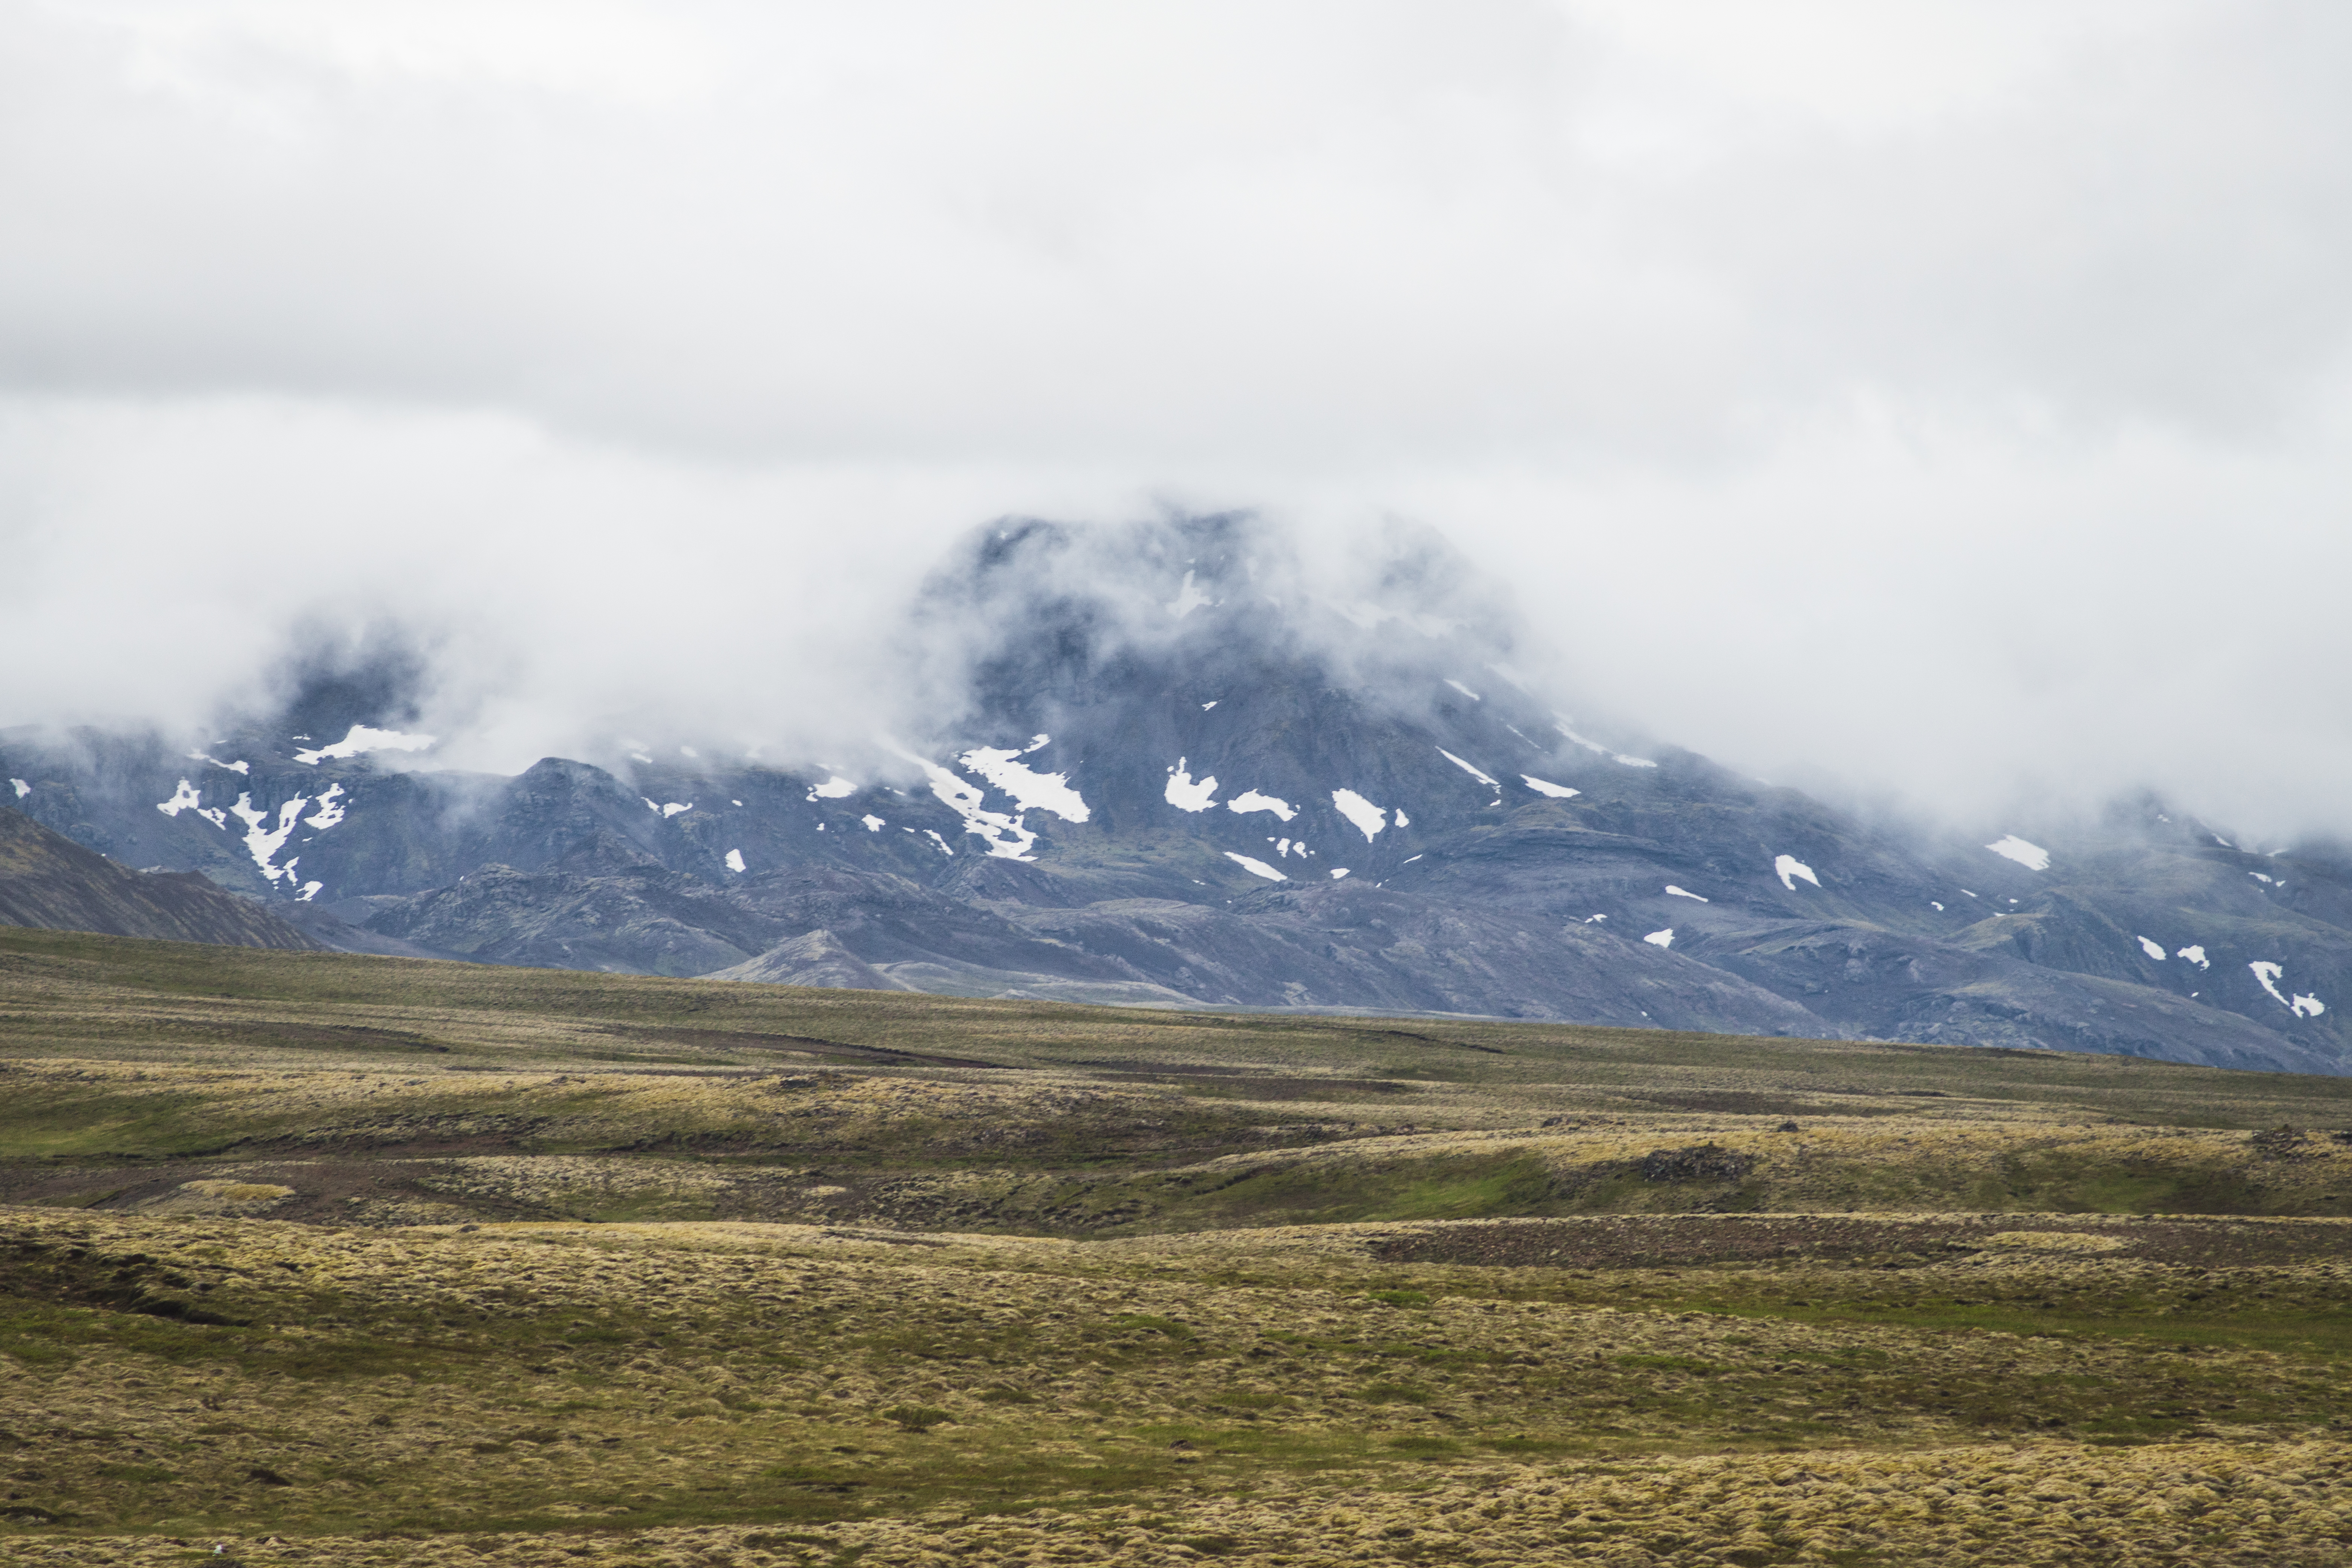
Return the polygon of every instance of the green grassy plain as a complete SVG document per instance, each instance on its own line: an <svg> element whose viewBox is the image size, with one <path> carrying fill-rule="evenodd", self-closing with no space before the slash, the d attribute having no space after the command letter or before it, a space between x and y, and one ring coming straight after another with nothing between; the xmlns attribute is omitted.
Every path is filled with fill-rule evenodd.
<svg viewBox="0 0 2352 1568"><path fill-rule="evenodd" d="M0 931L0 1562L298 1563L1565 1563L1569 1564L2352 1563L2352 1083L2101 1058L1463 1021L1192 1015L527 971Z"/></svg>

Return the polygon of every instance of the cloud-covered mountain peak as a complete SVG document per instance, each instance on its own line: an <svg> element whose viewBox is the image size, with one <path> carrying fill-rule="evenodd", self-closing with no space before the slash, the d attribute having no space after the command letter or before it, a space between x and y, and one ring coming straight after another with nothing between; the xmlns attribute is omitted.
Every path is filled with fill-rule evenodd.
<svg viewBox="0 0 2352 1568"><path fill-rule="evenodd" d="M2331 860L2257 851L2151 800L2081 829L2009 821L1951 836L1896 828L1589 722L1507 660L1521 640L1507 595L1443 548L1402 531L1334 563L1246 512L1100 526L1010 521L974 532L932 576L907 623L941 700L927 729L803 763L694 736L623 748L610 759L549 758L511 777L445 772L390 723L413 701L400 659L325 661L285 712L195 756L162 743L61 746L14 733L0 747L21 811L125 862L188 869L341 924L331 938L506 963L835 982L869 973L913 989L1146 1004L1486 1013L1624 1025L2084 1048L2256 1066L2341 1067L2342 996L2352 993L2352 880ZM353 727L339 739L290 730L323 715Z"/></svg>

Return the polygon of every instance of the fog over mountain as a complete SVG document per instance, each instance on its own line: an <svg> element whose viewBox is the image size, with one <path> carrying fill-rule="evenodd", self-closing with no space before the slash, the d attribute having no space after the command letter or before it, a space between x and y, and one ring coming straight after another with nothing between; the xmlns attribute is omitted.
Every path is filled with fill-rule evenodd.
<svg viewBox="0 0 2352 1568"><path fill-rule="evenodd" d="M2253 1068L2352 1069L2340 1004L2352 986L2352 858L2326 845L2271 847L2146 792L2088 816L2012 815L1964 833L1846 810L1588 714L1520 662L1529 640L1500 590L1433 534L1393 530L1347 579L1317 569L1288 529L1244 512L1089 526L1009 517L966 536L886 628L902 699L844 744L814 758L681 729L698 711L509 773L444 765L465 743L420 728L448 714L445 660L387 632L371 646L310 645L269 700L194 730L26 726L0 731L7 801L98 870L193 871L261 901L323 945L363 952L750 982L1155 1006L1495 1016L1705 1031L2081 1050Z"/></svg>
<svg viewBox="0 0 2352 1568"><path fill-rule="evenodd" d="M269 711L292 658L397 644L420 661L419 722L446 737L439 764L497 771L694 735L800 760L942 723L954 658L911 645L898 616L964 531L994 516L1108 522L1245 509L1296 531L1305 575L1335 599L1377 566L1391 525L1435 530L1525 617L1528 671L1581 710L1818 796L1969 830L2022 809L2083 820L2146 787L2266 845L2352 830L2352 674L2336 597L2352 572L2345 342L2352 311L2352 21L2310 5L1496 5L1465 14L1391 5L1196 6L1154 15L1061 5L942 6L100 4L0 11L0 724L192 724L196 714Z"/></svg>

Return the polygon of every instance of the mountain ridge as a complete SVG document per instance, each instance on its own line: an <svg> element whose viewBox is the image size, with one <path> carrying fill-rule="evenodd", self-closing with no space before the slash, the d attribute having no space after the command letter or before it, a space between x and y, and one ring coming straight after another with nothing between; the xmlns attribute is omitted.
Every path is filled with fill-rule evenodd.
<svg viewBox="0 0 2352 1568"><path fill-rule="evenodd" d="M940 574L909 620L964 659L964 698L925 741L877 743L847 769L782 767L706 743L640 750L608 765L551 756L509 778L420 769L430 749L384 681L344 680L342 707L313 691L297 700L311 731L263 716L192 755L116 738L99 748L0 733L0 767L24 780L24 807L98 848L113 844L344 921L371 939L486 962L748 978L812 975L933 991L1190 1005L1443 1012L1719 1031L2077 1049L2332 1073L2352 1062L2332 1003L2352 979L2352 869L2324 855L2254 855L2145 799L2043 845L2005 831L1971 839L1898 831L1670 746L1635 748L1542 699L1513 665L1517 632L1485 586L1425 541L1411 545L1353 601L1316 596L1278 533L1238 514L1100 529L1032 522L983 529Z"/></svg>

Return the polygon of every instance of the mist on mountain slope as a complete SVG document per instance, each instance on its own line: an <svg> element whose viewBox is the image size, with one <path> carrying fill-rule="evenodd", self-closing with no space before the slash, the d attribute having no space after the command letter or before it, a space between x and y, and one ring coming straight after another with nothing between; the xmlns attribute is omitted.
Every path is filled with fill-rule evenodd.
<svg viewBox="0 0 2352 1568"><path fill-rule="evenodd" d="M626 769L632 762L704 755L917 782L917 755L940 756L989 733L995 718L976 703L994 661L1048 642L1085 649L1106 678L1121 654L1176 655L1203 628L1202 608L1239 605L1255 638L1402 718L1424 714L1445 674L1460 686L1505 682L1555 706L1581 732L1637 751L1680 744L1608 690L1622 668L1582 669L1557 639L1559 619L1526 615L1520 596L1434 531L1391 518L1360 532L1252 512L1196 514L1166 505L1126 522L1069 523L1010 516L949 540L930 561L868 563L835 593L807 586L790 614L755 607L776 590L754 575L714 574L688 590L674 562L645 561L625 607L566 625L550 599L596 602L593 568L522 575L496 595L505 611L468 619L448 602L416 615L388 593L284 617L273 645L254 638L251 668L209 691L168 660L157 666L152 713L78 713L100 734L161 730L176 747L252 727L328 743L352 716L436 738L428 750L375 753L382 767L513 773L548 754ZM2144 814L2112 808L2140 791L2041 791L1961 814L1872 779L1803 764L1768 782L1800 787L1898 836L2021 830L2063 837L2125 831ZM2241 821L2208 812L2235 841L2252 843ZM681 621L679 600L707 607Z"/></svg>
<svg viewBox="0 0 2352 1568"><path fill-rule="evenodd" d="M1529 638L1507 588L1479 573L1436 531L1389 521L1372 540L1335 540L1250 512L1190 514L1165 508L1123 523L1072 523L1005 517L954 539L893 605L867 609L858 628L777 626L776 661L645 691L615 684L601 707L552 702L551 743L502 755L488 729L517 706L516 678L562 665L563 649L522 650L487 659L480 640L383 615L344 626L315 615L297 623L266 667L185 731L299 731L322 743L334 724L364 721L434 736L427 751L379 752L382 766L516 772L544 752L610 763L705 755L797 768L831 767L905 780L919 776L915 755L945 755L1002 721L981 693L1002 689L1006 659L1070 659L1060 678L1108 682L1134 658L1183 665L1202 642L1240 626L1263 653L1321 673L1380 710L1411 718L1428 710L1433 671L1562 690L1555 657ZM795 635L820 645L814 654L788 644ZM689 647L681 663L709 656Z"/></svg>

